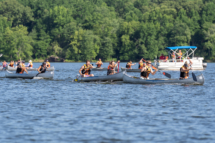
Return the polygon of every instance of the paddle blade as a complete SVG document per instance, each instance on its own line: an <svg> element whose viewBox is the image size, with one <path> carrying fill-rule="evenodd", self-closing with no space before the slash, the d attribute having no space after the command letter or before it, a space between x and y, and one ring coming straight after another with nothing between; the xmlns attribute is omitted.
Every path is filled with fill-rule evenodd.
<svg viewBox="0 0 215 143"><path fill-rule="evenodd" d="M194 81L197 81L196 75L192 72L192 76Z"/></svg>
<svg viewBox="0 0 215 143"><path fill-rule="evenodd" d="M169 78L171 78L171 75L169 73L163 72L163 76L164 75Z"/></svg>

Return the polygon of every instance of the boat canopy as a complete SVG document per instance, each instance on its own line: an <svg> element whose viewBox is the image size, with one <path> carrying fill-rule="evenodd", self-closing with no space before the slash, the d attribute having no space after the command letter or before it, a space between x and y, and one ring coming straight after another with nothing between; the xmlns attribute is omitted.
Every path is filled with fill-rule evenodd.
<svg viewBox="0 0 215 143"><path fill-rule="evenodd" d="M169 50L174 50L179 49L177 50L184 49L197 49L197 47L195 46L176 46L174 47L168 47L164 49Z"/></svg>

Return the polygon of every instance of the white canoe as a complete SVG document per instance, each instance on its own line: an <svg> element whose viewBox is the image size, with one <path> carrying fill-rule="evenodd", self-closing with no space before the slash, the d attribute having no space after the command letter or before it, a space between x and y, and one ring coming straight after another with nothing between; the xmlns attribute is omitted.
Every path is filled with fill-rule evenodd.
<svg viewBox="0 0 215 143"><path fill-rule="evenodd" d="M10 71L16 71L17 68L16 67L12 68L14 67L9 67L8 65L7 70ZM38 68L28 68L27 71L37 71ZM47 71L54 71L55 70L54 65L53 67L47 68Z"/></svg>
<svg viewBox="0 0 215 143"><path fill-rule="evenodd" d="M52 79L54 76L54 72L53 71L51 72L47 72L39 74L37 73L32 73L26 74L28 73L20 74L10 72L6 71L8 72L5 72L5 77L8 78L19 78L28 79L32 79L36 77L42 78L45 79Z"/></svg>
<svg viewBox="0 0 215 143"><path fill-rule="evenodd" d="M155 79L143 79L139 77L136 77L130 76L126 74L123 77L123 81L124 83L139 84L177 84L175 83L182 84L198 84L203 85L204 83L204 76L202 75L197 76L197 81L194 81L193 78L183 79L163 79L159 78Z"/></svg>
<svg viewBox="0 0 215 143"><path fill-rule="evenodd" d="M133 69L121 68L122 71L131 72L141 72L141 69Z"/></svg>
<svg viewBox="0 0 215 143"><path fill-rule="evenodd" d="M93 66L92 71L107 71L107 68L101 68L103 67L98 68L94 67Z"/></svg>
<svg viewBox="0 0 215 143"><path fill-rule="evenodd" d="M80 75L76 77L75 81L82 82L98 81L122 81L123 80L123 76L124 76L123 72L121 72L111 75L101 76L87 77L81 77Z"/></svg>

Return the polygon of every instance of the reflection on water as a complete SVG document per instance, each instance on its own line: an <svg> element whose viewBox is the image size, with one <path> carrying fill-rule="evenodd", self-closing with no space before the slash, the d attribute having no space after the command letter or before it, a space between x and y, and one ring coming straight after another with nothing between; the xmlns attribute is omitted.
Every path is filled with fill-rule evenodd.
<svg viewBox="0 0 215 143"><path fill-rule="evenodd" d="M213 68L215 64L208 64L208 68L204 71L195 71L196 75L203 73L205 77L205 84L201 86L186 85L133 85L131 84L98 82L94 83L77 83L73 81L79 69L83 63L54 63L55 69L55 76L53 80L37 80L9 79L4 78L4 72L0 72L0 124L0 142L30 142L32 141L41 142L139 142L145 141L158 142L214 142L215 124L215 105L214 89L215 85L214 72ZM168 71L174 78L178 78L179 72ZM94 75L105 75L106 71L102 72L93 72ZM164 78L163 74L158 73L153 77ZM128 73L138 77L140 73ZM125 62L119 66L125 66ZM36 63L35 66L41 65ZM108 66L107 62L104 66Z"/></svg>

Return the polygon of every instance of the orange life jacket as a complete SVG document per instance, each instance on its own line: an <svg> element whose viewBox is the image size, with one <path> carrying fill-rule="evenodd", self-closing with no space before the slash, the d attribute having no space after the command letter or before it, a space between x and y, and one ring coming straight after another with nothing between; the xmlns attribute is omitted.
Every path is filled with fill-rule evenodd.
<svg viewBox="0 0 215 143"><path fill-rule="evenodd" d="M111 68L109 64L108 69L109 70L114 70L114 68L112 66Z"/></svg>
<svg viewBox="0 0 215 143"><path fill-rule="evenodd" d="M102 60L100 63L100 61L96 62L98 63L97 66L97 68L100 68L102 64Z"/></svg>
<svg viewBox="0 0 215 143"><path fill-rule="evenodd" d="M142 63L144 62L139 62L139 69L142 69L144 64Z"/></svg>
<svg viewBox="0 0 215 143"><path fill-rule="evenodd" d="M126 68L129 69L131 68L131 63L129 62L126 64Z"/></svg>
<svg viewBox="0 0 215 143"><path fill-rule="evenodd" d="M48 62L46 62L48 68L49 66L50 68L50 63Z"/></svg>

